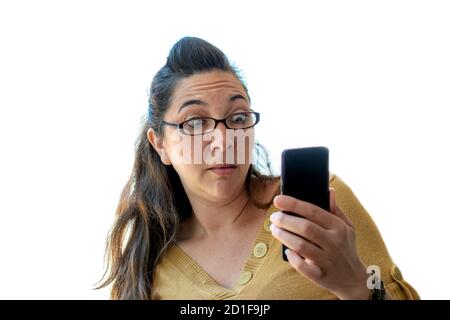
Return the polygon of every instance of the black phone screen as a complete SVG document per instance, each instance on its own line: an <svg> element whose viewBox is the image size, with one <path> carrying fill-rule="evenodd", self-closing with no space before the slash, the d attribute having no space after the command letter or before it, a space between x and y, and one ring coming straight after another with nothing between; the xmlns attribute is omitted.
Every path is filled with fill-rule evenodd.
<svg viewBox="0 0 450 320"><path fill-rule="evenodd" d="M281 162L281 194L290 196L313 204L320 207L325 210L329 211L329 150L325 147L309 147L303 148L287 149L283 151ZM283 260L288 261L284 251L286 247L283 244L282 252ZM286 212L288 214L297 214Z"/></svg>

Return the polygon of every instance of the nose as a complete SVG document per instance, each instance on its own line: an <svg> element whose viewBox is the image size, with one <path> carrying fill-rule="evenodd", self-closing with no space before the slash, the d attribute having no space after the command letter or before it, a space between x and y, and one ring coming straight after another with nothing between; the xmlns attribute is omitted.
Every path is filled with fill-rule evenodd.
<svg viewBox="0 0 450 320"><path fill-rule="evenodd" d="M215 149L219 149L217 151L227 152L227 150L233 147L233 139L227 139L227 129L224 123L218 123L215 129L214 128L213 137L214 137L211 142L210 147L212 151L215 151Z"/></svg>

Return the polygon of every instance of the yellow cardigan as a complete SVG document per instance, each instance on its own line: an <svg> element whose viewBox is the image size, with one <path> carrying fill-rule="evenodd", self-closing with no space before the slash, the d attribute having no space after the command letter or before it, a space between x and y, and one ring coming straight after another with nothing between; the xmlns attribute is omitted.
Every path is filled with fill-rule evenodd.
<svg viewBox="0 0 450 320"><path fill-rule="evenodd" d="M297 272L288 262L284 262L281 257L281 243L271 235L269 215L278 210L272 203L266 214L266 218L254 242L253 250L250 254L238 281L233 288L226 288L221 286L216 282L189 256L176 245L172 243L163 259L157 264L152 284L151 300L166 299L281 299L285 300L294 299L337 299L337 297L328 291L317 286ZM420 299L415 289L404 280L400 271L391 258L376 226L370 216L349 187L336 174L330 174L330 187L336 188L336 200L339 207L352 221L356 229L357 249L360 257L367 266L376 265L380 267L382 279L386 290L393 299Z"/></svg>

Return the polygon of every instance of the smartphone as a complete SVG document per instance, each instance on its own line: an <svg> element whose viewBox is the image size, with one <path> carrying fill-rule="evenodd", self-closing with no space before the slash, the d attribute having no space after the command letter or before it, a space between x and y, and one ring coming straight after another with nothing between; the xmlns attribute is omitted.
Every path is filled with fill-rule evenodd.
<svg viewBox="0 0 450 320"><path fill-rule="evenodd" d="M320 146L316 147L312 147L289 149L283 150L281 158L281 194L290 196L313 204L320 207L325 210L330 211L329 188L329 150L325 147ZM284 261L288 261L285 252L286 246L282 245L282 256ZM285 212L286 214L299 215L291 212Z"/></svg>

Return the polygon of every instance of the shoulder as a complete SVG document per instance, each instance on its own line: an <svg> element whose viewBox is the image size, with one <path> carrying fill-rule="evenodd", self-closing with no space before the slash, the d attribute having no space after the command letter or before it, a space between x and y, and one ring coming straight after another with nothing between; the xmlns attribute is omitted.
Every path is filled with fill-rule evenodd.
<svg viewBox="0 0 450 320"><path fill-rule="evenodd" d="M274 211L278 210L273 203L275 196L281 193L280 187L281 185L281 180L280 176L274 176L267 179L261 180L256 179L252 181L253 195L255 199L260 203L265 203L269 209L269 211ZM338 175L330 171L329 176L329 186L336 190L336 200L343 205L344 208L350 205L351 208L346 208L354 211L356 206L361 212L362 207L353 191L347 183Z"/></svg>
<svg viewBox="0 0 450 320"><path fill-rule="evenodd" d="M259 181L256 179L252 181L252 185L255 191L256 199L262 202L269 203L269 207L268 212L274 212L279 210L273 203L275 196L281 193L280 185L281 186L281 176L273 176L268 179ZM336 189L349 188L345 183L339 176L334 173L329 172L329 186Z"/></svg>
<svg viewBox="0 0 450 320"><path fill-rule="evenodd" d="M369 218L370 221L370 216L367 211L357 197L352 189L340 176L335 173L330 173L329 186L336 190L336 201L341 210L348 215L351 220L364 220L365 224Z"/></svg>
<svg viewBox="0 0 450 320"><path fill-rule="evenodd" d="M336 173L330 172L329 177L330 188L331 187L335 187L337 185L345 185L345 183Z"/></svg>
<svg viewBox="0 0 450 320"><path fill-rule="evenodd" d="M334 173L330 173L329 176L329 187L334 188L336 191L336 200L338 203L341 202L345 202L352 201L354 206L360 204L359 201L356 196L352 189L340 176Z"/></svg>

